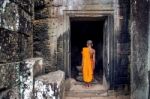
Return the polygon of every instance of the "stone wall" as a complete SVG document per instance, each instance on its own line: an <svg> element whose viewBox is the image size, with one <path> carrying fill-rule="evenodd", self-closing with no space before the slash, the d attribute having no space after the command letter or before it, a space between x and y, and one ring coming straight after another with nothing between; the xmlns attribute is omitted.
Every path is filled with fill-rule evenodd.
<svg viewBox="0 0 150 99"><path fill-rule="evenodd" d="M33 16L32 18L33 12L33 5L32 0L25 0L27 1L21 0L0 0L0 60L0 71L1 69L0 76L0 97L1 95L0 99L9 99L11 98L16 99L20 99L19 94L20 90L19 89L20 78L19 80L20 72L20 61L23 61L24 59L32 57L32 49L32 22Z"/></svg>
<svg viewBox="0 0 150 99"><path fill-rule="evenodd" d="M130 66L130 42L131 44L130 39L129 28L127 27L129 27L130 5L130 1L128 0L119 0L117 4L116 5L118 4L118 8L114 9L117 10L118 10L118 16L115 16L118 18L115 23L115 25L118 21L118 31L116 31L117 38L115 39L117 39L116 44L117 42L116 47L117 52L116 54L117 60L114 60L118 62L117 63L114 67L115 76L114 77L114 85L117 89L117 87L122 87L127 85L128 86L130 82L129 68Z"/></svg>
<svg viewBox="0 0 150 99"><path fill-rule="evenodd" d="M149 38L148 45L149 43L148 48L148 65L149 77L148 75L149 79L149 98L148 99L150 98L150 6L149 9ZM149 7L150 5L150 0L149 2Z"/></svg>
<svg viewBox="0 0 150 99"><path fill-rule="evenodd" d="M131 34L131 72L131 99L148 99L148 87L149 89L148 80L148 60L147 62L148 54L148 28L149 20L148 22L149 17L148 13L149 5L148 0L131 0L131 24L130 28Z"/></svg>
<svg viewBox="0 0 150 99"><path fill-rule="evenodd" d="M33 6L32 0L25 0L27 1L21 0L1 0L0 3L0 59L1 57L0 63L12 62L19 61L26 58L32 57L32 18L33 10L32 6Z"/></svg>

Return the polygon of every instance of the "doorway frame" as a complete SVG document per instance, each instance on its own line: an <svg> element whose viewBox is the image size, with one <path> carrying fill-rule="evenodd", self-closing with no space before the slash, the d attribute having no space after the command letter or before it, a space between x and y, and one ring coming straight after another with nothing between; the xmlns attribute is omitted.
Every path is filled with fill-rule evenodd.
<svg viewBox="0 0 150 99"><path fill-rule="evenodd" d="M85 17L89 18L90 16L90 18L103 17L111 17L109 16L113 17L113 29L114 29L114 11L113 9L111 10L92 10L94 11L90 10L64 10L64 20L65 20L67 25L64 27L66 31L67 32L65 37L64 38L64 68L66 75L67 78L71 78L71 30L70 32L71 26L71 20L69 19L74 18L82 17L86 18ZM112 36L112 40L110 41L112 41L111 45L112 43L111 50L109 51L111 55L111 56L109 60L113 60L114 56L115 44L114 38L115 34L114 33L115 33L114 30L113 31L113 33L110 34ZM105 80L104 82L104 76L103 78L103 82L104 86L106 86L108 90L110 87L109 83L106 84ZM112 70L114 65L112 61L111 64L109 64L111 68ZM114 77L109 77L112 78ZM112 74L111 76L113 76ZM105 85L104 83L105 81Z"/></svg>

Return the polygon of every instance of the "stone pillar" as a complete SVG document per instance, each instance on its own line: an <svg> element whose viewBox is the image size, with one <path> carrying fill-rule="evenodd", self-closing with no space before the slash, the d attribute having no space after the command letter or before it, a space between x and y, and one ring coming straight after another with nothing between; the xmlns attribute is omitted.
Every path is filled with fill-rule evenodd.
<svg viewBox="0 0 150 99"><path fill-rule="evenodd" d="M119 33L117 39L117 66L116 71L117 71L115 75L116 75L115 80L116 85L119 87L124 87L125 85L129 85L129 79L130 81L129 74L129 68L130 64L129 60L130 52L130 35L128 29L129 23L128 19L129 20L130 5L129 0L119 0L119 19L118 19L120 23L119 24L120 28Z"/></svg>
<svg viewBox="0 0 150 99"><path fill-rule="evenodd" d="M148 73L149 77L149 98L148 99L150 98L150 6L149 8L149 25L148 34L149 32L148 36L149 34L148 41L148 59L147 57L148 61L148 71L149 75ZM150 0L149 1L149 7L150 5Z"/></svg>
<svg viewBox="0 0 150 99"><path fill-rule="evenodd" d="M129 69L130 61L129 63L130 47L130 35L128 29L129 23L128 18L129 20L129 9L130 5L129 0L115 0L114 5L114 33L114 43L115 41L114 48L114 61L113 59L114 65L113 72L112 76L113 74L112 81L113 79L113 84L112 86L116 88L121 87L125 87L123 86L129 85Z"/></svg>
<svg viewBox="0 0 150 99"><path fill-rule="evenodd" d="M148 67L147 63L148 63L147 59L148 51L148 18L148 9L149 5L148 4L148 0L131 0L131 23L130 29L131 33L131 72L131 99L148 99Z"/></svg>
<svg viewBox="0 0 150 99"><path fill-rule="evenodd" d="M61 15L59 14L64 12L61 9L63 2L63 0L50 0L52 1L44 0L35 0L35 13L34 30L34 56L37 57L43 57L44 59L44 64L46 72L49 72L57 70L57 61L57 57L60 52L58 52L56 51L60 49L58 47L57 49L58 40L60 40L58 36L59 35L58 31L63 32L60 29L62 25L61 26L62 21L62 17ZM59 61L60 59L60 58L58 59ZM61 16L61 18L59 17Z"/></svg>

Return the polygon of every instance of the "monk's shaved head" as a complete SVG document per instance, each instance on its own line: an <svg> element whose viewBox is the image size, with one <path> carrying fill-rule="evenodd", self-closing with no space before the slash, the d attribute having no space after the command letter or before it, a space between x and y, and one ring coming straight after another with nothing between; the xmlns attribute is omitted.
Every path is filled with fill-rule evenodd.
<svg viewBox="0 0 150 99"><path fill-rule="evenodd" d="M93 46L93 44L92 40L88 40L87 42L87 46Z"/></svg>

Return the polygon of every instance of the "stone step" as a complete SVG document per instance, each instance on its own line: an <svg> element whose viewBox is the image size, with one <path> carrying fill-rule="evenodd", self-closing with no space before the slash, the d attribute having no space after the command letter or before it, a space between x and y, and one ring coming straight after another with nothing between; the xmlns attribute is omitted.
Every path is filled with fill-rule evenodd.
<svg viewBox="0 0 150 99"><path fill-rule="evenodd" d="M65 99L130 99L130 96L108 96L106 97L96 96L94 97L65 97Z"/></svg>
<svg viewBox="0 0 150 99"><path fill-rule="evenodd" d="M66 96L71 97L98 97L99 96L104 97L108 96L108 94L106 90L87 90L85 91L72 91L66 92Z"/></svg>

